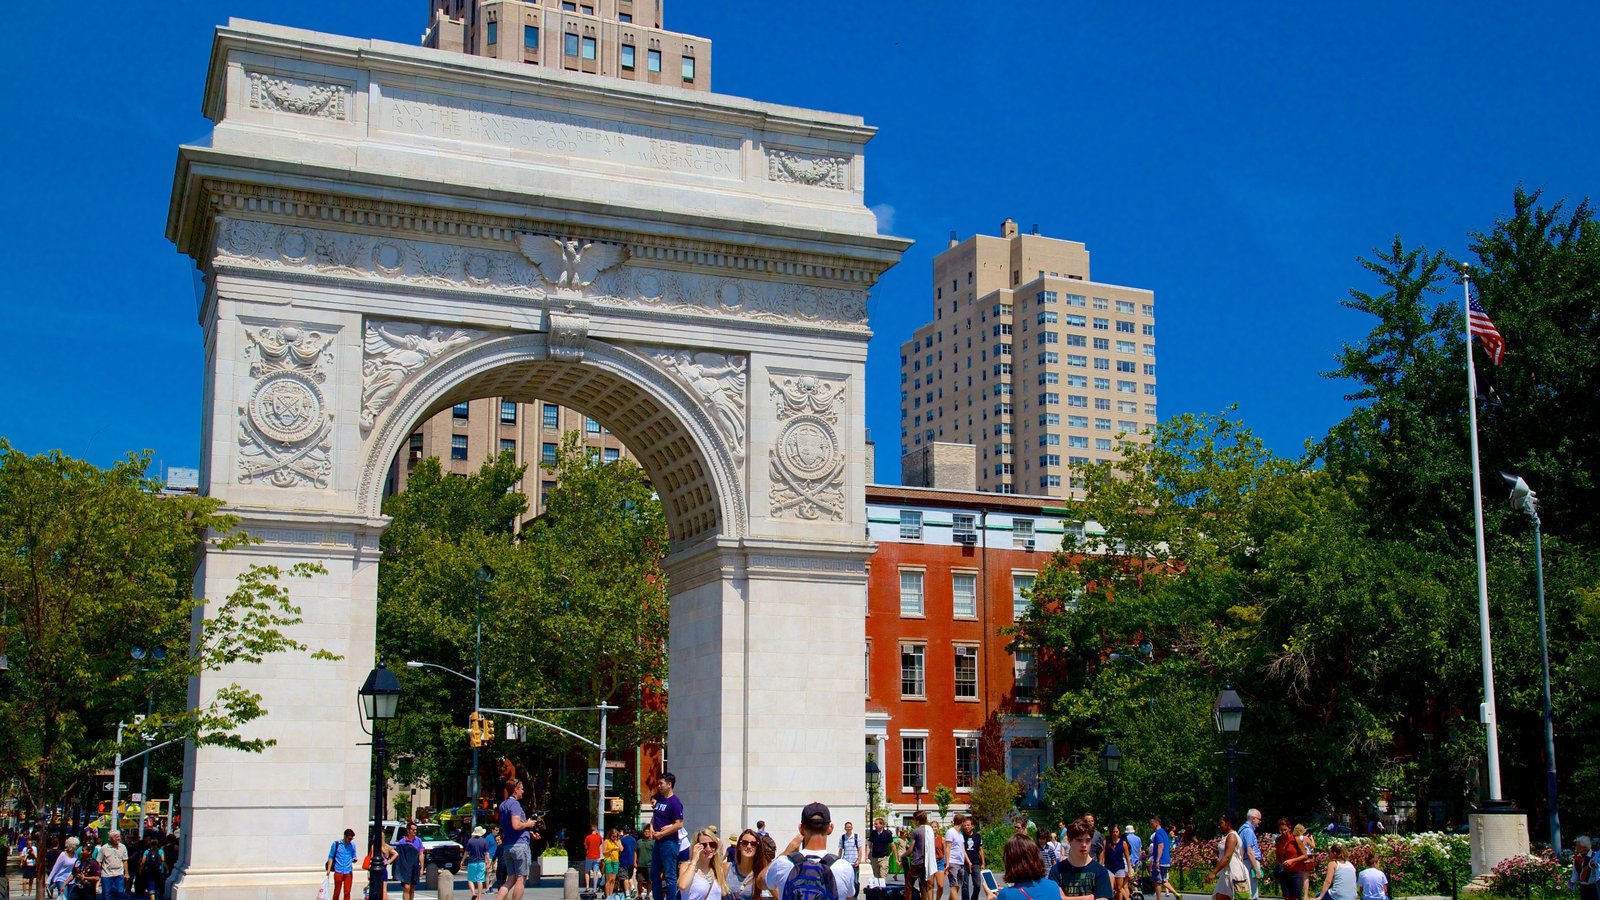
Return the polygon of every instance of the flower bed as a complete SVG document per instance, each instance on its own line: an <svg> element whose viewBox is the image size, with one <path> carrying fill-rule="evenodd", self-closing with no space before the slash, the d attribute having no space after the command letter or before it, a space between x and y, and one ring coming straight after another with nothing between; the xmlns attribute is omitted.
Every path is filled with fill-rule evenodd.
<svg viewBox="0 0 1600 900"><path fill-rule="evenodd" d="M1376 864L1390 879L1391 896L1452 895L1469 879L1470 855L1467 836L1432 832L1408 835L1342 839L1351 862L1358 870ZM1209 893L1211 886L1210 872L1216 865L1218 838L1187 842L1179 847L1173 865L1174 886L1181 891ZM1490 885L1496 893L1533 898L1543 898L1544 869L1517 864L1507 871L1505 886ZM1282 890L1273 874L1276 866L1272 845L1277 835L1263 834L1263 873L1261 892L1269 896L1282 896ZM1308 896L1314 896L1320 890L1333 839L1318 835L1313 870L1309 873ZM1529 893L1514 894L1526 882ZM1563 877L1557 863L1556 881Z"/></svg>

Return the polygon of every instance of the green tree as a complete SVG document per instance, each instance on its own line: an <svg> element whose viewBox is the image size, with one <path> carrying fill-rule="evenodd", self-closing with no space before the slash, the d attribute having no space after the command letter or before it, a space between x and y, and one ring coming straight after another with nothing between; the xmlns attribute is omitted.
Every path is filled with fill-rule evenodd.
<svg viewBox="0 0 1600 900"><path fill-rule="evenodd" d="M950 807L953 803L955 798L954 792L946 785L941 784L936 786L932 792L932 796L941 822L947 822Z"/></svg>
<svg viewBox="0 0 1600 900"><path fill-rule="evenodd" d="M483 590L482 702L485 707L514 709L591 706L601 699L625 708L610 718L609 745L618 749L665 736L665 705L648 694L665 676L666 580L658 562L667 544L664 515L641 469L629 461L605 462L590 455L576 432L566 435L556 462L545 469L557 485L547 494L544 514L517 527L527 505L513 489L524 471L506 454L466 478L442 475L436 459L418 462L405 491L390 498L384 509L393 518L380 577L379 647L388 657L419 660L469 673L473 667L477 569L489 565L494 578ZM394 736L396 777L454 789L469 765L465 727L472 700L472 684L447 673L427 668L400 670L407 697ZM527 773L547 771L554 755L583 746L558 732L528 722L526 745L495 744L489 755L508 755ZM536 715L579 734L598 736L598 715L592 712L550 712Z"/></svg>
<svg viewBox="0 0 1600 900"><path fill-rule="evenodd" d="M250 541L212 498L162 495L159 482L147 476L149 454L133 455L105 470L55 452L29 457L0 438L0 582L6 613L0 643L10 668L0 679L0 770L17 774L28 805L37 811L79 795L95 771L112 765L118 721L132 722L146 710L146 691L152 692L156 713L139 728L160 737L256 752L273 741L240 736L238 727L268 714L259 695L229 683L189 708L185 698L190 678L231 665L259 662L270 654L309 650L284 632L302 620L280 578L318 575L320 567L302 564L288 570L256 565L243 572L233 593L206 606L191 594L196 551L209 542L210 552L222 552ZM128 652L134 643L166 649L166 663L142 674ZM192 619L202 607L208 612L191 642ZM131 745L138 740L131 727L123 739ZM313 658L338 658L319 650Z"/></svg>
<svg viewBox="0 0 1600 900"><path fill-rule="evenodd" d="M989 770L980 774L969 796L969 810L976 822L976 827L982 829L1006 823L1015 808L1014 804L1021 792L1020 787L999 771Z"/></svg>

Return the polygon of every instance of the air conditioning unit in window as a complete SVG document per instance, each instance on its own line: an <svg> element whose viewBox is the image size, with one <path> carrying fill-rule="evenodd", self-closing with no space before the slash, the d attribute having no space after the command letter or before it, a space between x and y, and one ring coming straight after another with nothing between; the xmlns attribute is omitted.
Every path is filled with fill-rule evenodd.
<svg viewBox="0 0 1600 900"><path fill-rule="evenodd" d="M410 459L415 460L420 460L423 455L423 451L420 449L414 449L410 451Z"/></svg>
<svg viewBox="0 0 1600 900"><path fill-rule="evenodd" d="M1025 541L1024 549L1030 551L1035 550L1036 546L1036 543L1034 539L1029 539Z"/></svg>
<svg viewBox="0 0 1600 900"><path fill-rule="evenodd" d="M965 544L975 544L977 537L975 532L964 532L955 532L955 538L958 543Z"/></svg>

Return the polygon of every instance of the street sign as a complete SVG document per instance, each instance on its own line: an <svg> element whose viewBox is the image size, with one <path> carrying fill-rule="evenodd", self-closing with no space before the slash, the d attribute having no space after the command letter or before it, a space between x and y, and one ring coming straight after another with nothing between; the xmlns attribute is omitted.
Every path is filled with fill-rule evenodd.
<svg viewBox="0 0 1600 900"><path fill-rule="evenodd" d="M118 783L114 785L112 782L108 781L102 783L103 790L107 791L120 790L128 790L128 783Z"/></svg>
<svg viewBox="0 0 1600 900"><path fill-rule="evenodd" d="M595 789L599 770L592 767L587 770L587 785L588 789ZM605 786L606 790L611 790L613 786L613 769L607 768L605 775Z"/></svg>
<svg viewBox="0 0 1600 900"><path fill-rule="evenodd" d="M625 761L621 760L609 760L605 762L608 769L622 769L626 767Z"/></svg>

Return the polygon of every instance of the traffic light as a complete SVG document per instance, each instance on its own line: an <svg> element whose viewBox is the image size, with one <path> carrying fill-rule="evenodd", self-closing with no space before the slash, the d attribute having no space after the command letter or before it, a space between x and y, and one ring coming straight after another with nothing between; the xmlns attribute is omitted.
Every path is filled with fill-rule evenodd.
<svg viewBox="0 0 1600 900"><path fill-rule="evenodd" d="M483 743L480 725L482 718L480 714L475 711L469 715L468 733L469 745L474 748L482 746Z"/></svg>
<svg viewBox="0 0 1600 900"><path fill-rule="evenodd" d="M480 716L480 734L479 738L482 745L486 746L492 743L494 739L494 723L489 718Z"/></svg>

